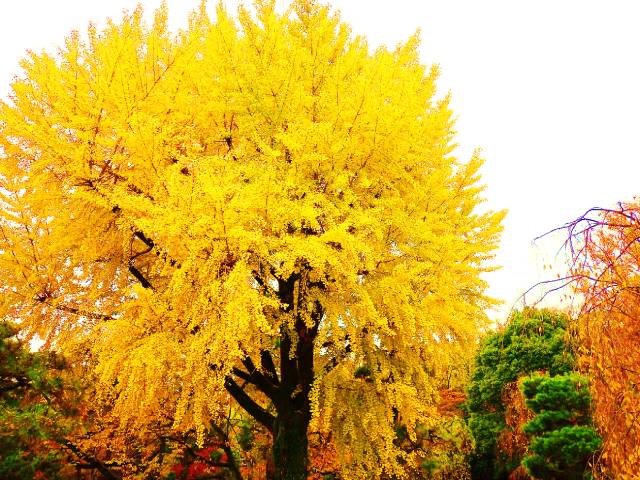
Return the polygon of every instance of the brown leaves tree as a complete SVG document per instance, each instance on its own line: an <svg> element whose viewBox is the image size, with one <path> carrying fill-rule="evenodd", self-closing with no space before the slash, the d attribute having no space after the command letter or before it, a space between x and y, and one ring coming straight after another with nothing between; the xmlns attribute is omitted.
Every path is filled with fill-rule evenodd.
<svg viewBox="0 0 640 480"><path fill-rule="evenodd" d="M640 351L638 347L640 340L640 204L636 202L620 203L616 209L592 209L576 220L566 225L569 234L567 244L572 256L570 275L580 306L578 335L582 346L580 359L582 366L590 375L595 407L594 417L605 439L601 460L603 468L618 478L634 478L640 468L640 450L636 447L640 442Z"/></svg>

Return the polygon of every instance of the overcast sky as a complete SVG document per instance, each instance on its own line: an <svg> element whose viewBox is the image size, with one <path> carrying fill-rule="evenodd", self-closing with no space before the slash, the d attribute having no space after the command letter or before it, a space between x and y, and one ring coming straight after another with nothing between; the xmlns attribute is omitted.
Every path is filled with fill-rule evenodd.
<svg viewBox="0 0 640 480"><path fill-rule="evenodd" d="M640 7L635 0L529 0L331 0L356 33L365 35L373 46L384 44L394 46L419 28L422 32L422 62L441 66L440 93L451 91L457 119L459 158L467 159L474 148L482 148L486 163L482 173L489 206L494 209L510 209L496 263L504 268L487 276L491 294L505 301L504 307L494 316L503 317L522 293L538 281L552 278L555 273L542 267L551 262L557 271L562 260L554 258L562 240L558 237L531 245L534 237L575 218L593 206L611 206L622 200L631 200L640 190L640 29L638 23ZM4 98L13 74L18 71L17 63L27 49L54 51L72 29L84 30L90 20L100 24L108 16L119 18L123 9L134 9L136 0L4 0L0 5L0 93ZM170 22L175 29L185 25L188 12L198 6L198 0L169 0ZM149 13L161 2L157 0L142 1ZM226 1L226 5L235 6L238 1ZM527 296L530 304L536 295Z"/></svg>

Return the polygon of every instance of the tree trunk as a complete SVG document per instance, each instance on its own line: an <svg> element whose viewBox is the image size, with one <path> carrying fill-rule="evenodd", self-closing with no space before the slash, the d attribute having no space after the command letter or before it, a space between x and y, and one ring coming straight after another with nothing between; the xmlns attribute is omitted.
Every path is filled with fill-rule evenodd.
<svg viewBox="0 0 640 480"><path fill-rule="evenodd" d="M279 376L270 351L264 350L260 352L260 362L257 366L249 356L241 361L243 368L234 367L225 380L225 388L248 413L273 434L272 455L267 465L266 480L307 480L308 472L308 446L307 431L311 419L310 394L314 378L314 343L324 311L319 301L315 300L311 314L312 325L308 326L299 314L292 328L286 321L281 325L279 350L280 357ZM308 273L305 269L304 274L298 273L293 274L286 280L278 280L278 297L286 306L284 313L290 314L303 303L304 293L308 286L300 280ZM268 397L277 412L275 417L269 410L254 401L234 379L239 378L253 385Z"/></svg>
<svg viewBox="0 0 640 480"><path fill-rule="evenodd" d="M273 480L306 480L308 475L308 447L307 430L310 419L310 411L308 401L301 410L284 411L278 414L274 423L273 438L273 448L272 452L274 469Z"/></svg>

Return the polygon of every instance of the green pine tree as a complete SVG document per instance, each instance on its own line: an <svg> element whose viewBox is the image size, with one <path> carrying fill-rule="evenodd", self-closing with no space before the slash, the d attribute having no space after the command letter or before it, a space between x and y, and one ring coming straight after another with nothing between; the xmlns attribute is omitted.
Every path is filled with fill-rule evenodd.
<svg viewBox="0 0 640 480"><path fill-rule="evenodd" d="M523 427L523 431L532 438L529 448L530 454L523 459L522 463L532 477L542 479L567 480L576 480L590 477L589 460L602 444L601 438L592 426L590 412L591 400L587 378L576 374L567 374L553 377L546 375L535 375L522 381L522 390L526 400L526 405L537 415Z"/></svg>

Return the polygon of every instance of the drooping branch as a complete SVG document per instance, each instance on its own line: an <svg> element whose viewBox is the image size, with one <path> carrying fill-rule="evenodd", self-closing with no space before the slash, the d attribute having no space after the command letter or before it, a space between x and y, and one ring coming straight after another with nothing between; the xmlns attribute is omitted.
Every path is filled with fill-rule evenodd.
<svg viewBox="0 0 640 480"><path fill-rule="evenodd" d="M640 218L635 210L628 205L618 202L618 209L612 209L597 207L591 208L574 220L534 238L533 242L559 231L567 231L567 237L563 244L563 248L567 250L571 256L570 271L569 275L555 279L538 282L521 295L520 300L534 289L542 285L551 285L553 286L544 292L537 302L541 301L549 294L561 290L569 285L584 280L589 281L596 289L596 285L603 291L612 286L621 287L604 278L609 273L615 274L615 267L620 261L623 256L629 252L632 246L640 242L640 238L635 234L631 240L625 240L625 244L611 256L611 252L603 252L594 237L599 232L610 228L619 232L631 228L640 228ZM607 259L605 267L594 277L584 273L590 270L589 263L593 256L591 249L597 249L600 248L600 253Z"/></svg>
<svg viewBox="0 0 640 480"><path fill-rule="evenodd" d="M554 279L539 281L528 289L517 298L516 302L521 300L525 301L527 295L537 288L543 286L549 286L536 301L536 303L540 303L549 295L555 292L559 291L578 280L574 276L570 275Z"/></svg>
<svg viewBox="0 0 640 480"><path fill-rule="evenodd" d="M325 364L323 369L325 374L329 373L340 364L340 362L344 361L352 351L350 345L346 344L343 352L339 355L334 356L329 360Z"/></svg>

